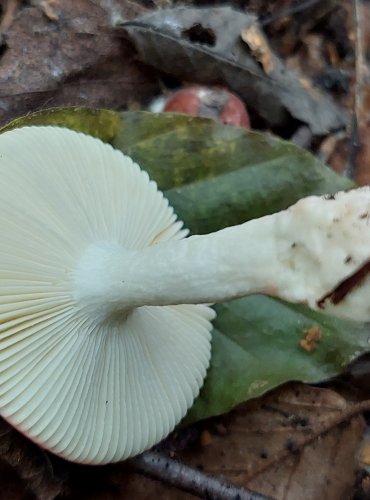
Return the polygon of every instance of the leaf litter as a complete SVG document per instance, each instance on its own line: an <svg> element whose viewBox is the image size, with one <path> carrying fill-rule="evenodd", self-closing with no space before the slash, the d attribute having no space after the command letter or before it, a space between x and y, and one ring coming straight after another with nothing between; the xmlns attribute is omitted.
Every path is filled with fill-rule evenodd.
<svg viewBox="0 0 370 500"><path fill-rule="evenodd" d="M194 465L202 465L208 472L225 475L234 482L278 499L294 500L300 498L307 500L321 498L334 499L343 498L353 487L357 465L356 453L365 425L362 415L351 418L347 424L345 416L351 404L338 394L328 389L297 385L293 385L274 392L261 399L238 408L223 420L229 436L219 436L215 434L212 443L189 460ZM346 475L342 472L346 467Z"/></svg>
<svg viewBox="0 0 370 500"><path fill-rule="evenodd" d="M229 7L212 7L200 9L180 7L173 9L164 9L122 24L120 28L125 30L135 45L141 60L161 70L186 80L194 80L200 83L225 84L236 92L271 126L284 125L289 115L309 125L314 134L321 135L345 126L348 119L347 113L333 102L329 97L311 86L308 80L299 79L294 73L286 68L283 63L270 47L255 17L235 10Z"/></svg>
<svg viewBox="0 0 370 500"><path fill-rule="evenodd" d="M124 14L125 10L121 7L120 11L105 9L96 2L88 0L64 0L57 5L42 2L37 6L30 6L20 10L6 32L6 43L0 58L0 123L36 109L65 105L86 105L90 107L122 108L147 99L158 90L157 80L149 69L136 62L131 46L108 32L112 15ZM50 19L55 14L55 20Z"/></svg>
<svg viewBox="0 0 370 500"><path fill-rule="evenodd" d="M117 19L129 20L145 11L141 4L130 2L95 1L67 2L57 5L53 2L33 2L33 6L20 11L5 28L6 47L0 60L0 118L2 122L31 110L56 105L81 104L123 108L140 105L159 90L158 73L136 62L131 46L108 31L112 18L112 6ZM353 492L355 463L353 458L358 450L364 421L359 412L347 418L357 403L338 395L330 398L329 411L325 402L316 405L318 413L307 414L301 411L305 404L305 392L309 400L311 387L301 386L301 394L293 404L284 397L269 402L275 410L260 408L265 398L242 406L228 416L205 422L180 433L193 432L200 437L192 441L186 449L173 447L171 453L190 464L218 474L223 474L237 483L262 491L272 487L284 498L309 498L309 494L336 500L344 495L349 498ZM61 462L34 447L9 427L5 434L13 437L1 438L2 458L0 468L2 493L9 498L55 498L62 492L64 498L122 498L123 488L131 498L178 498L194 498L145 478L121 465L90 469ZM269 37L259 36L260 25L254 21L251 26L257 26L238 40L265 79L269 76L278 48ZM184 34L192 45L202 44L212 48L218 40L214 31L201 22L192 26ZM249 449L253 464L246 457L242 464L238 462L237 435L253 434L252 415L266 425L266 429L258 429ZM296 346L303 356L315 359L325 348L325 335L317 341L312 352L299 346L301 339L311 343L310 328L317 328L310 323L297 334ZM289 115L295 116L280 99L276 108L278 112L266 120L267 125L291 123ZM290 53L298 34L294 30L298 23L285 24L278 20L275 25L288 26L285 49ZM275 428L291 434L286 448L275 436L276 432L268 423L276 421L275 409L283 412ZM307 48L313 44L311 29L317 18L303 15L300 29L307 32ZM55 48L62 61L62 74L54 75ZM106 139L110 140L117 124L110 116ZM310 417L309 424L294 427L291 420ZM366 132L368 103L366 98L361 127ZM362 151L361 165L366 165L367 145L365 140ZM222 462L222 454L234 446L235 453ZM284 0L269 8L273 11L283 4L289 7L290 1ZM250 386L256 393L264 387L257 382ZM365 477L361 483L362 491L370 491ZM338 109L342 111L343 99L336 99ZM328 9L329 2L319 2L321 8ZM93 43L87 44L88 37L100 39ZM338 124L348 121L345 112ZM318 425L324 426L327 430L321 433ZM215 58L214 69L221 63ZM24 47L31 48L24 55ZM73 40L73 49L67 44ZM325 477L327 489L322 485ZM346 152L340 159L342 165ZM266 444L267 451L260 446ZM216 463L217 452L220 460Z"/></svg>

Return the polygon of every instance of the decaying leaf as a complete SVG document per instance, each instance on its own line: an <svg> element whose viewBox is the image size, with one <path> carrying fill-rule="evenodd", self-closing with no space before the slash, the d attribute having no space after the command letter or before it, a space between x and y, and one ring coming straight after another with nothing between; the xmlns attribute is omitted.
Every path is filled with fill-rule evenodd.
<svg viewBox="0 0 370 500"><path fill-rule="evenodd" d="M216 475L221 474L236 483L278 499L290 500L303 499L308 500L322 498L333 500L344 498L354 484L357 465L356 456L364 428L364 421L360 415L349 419L346 415L352 405L338 394L330 390L298 385L289 386L268 395L262 399L240 407L223 420L228 432L228 436L221 436L214 431L212 442L208 447L198 449L196 453L188 453L183 456L186 462L196 466L202 466L205 471Z"/></svg>
<svg viewBox="0 0 370 500"><path fill-rule="evenodd" d="M259 29L256 23L254 21L249 27L242 30L241 35L242 40L247 44L256 60L260 62L264 71L267 75L271 74L274 70L274 65L273 56L267 42L266 38L262 36L262 33Z"/></svg>
<svg viewBox="0 0 370 500"><path fill-rule="evenodd" d="M111 21L112 12L91 0L64 0L58 4L43 2L37 7L26 7L21 10L6 33L6 48L0 58L0 122L45 106L85 104L112 108L126 107L134 100L147 99L156 92L157 83L150 73L133 60L133 51L130 45L112 35L107 34Z"/></svg>
<svg viewBox="0 0 370 500"><path fill-rule="evenodd" d="M242 13L227 7L200 9L180 7L172 9L166 9L143 16L121 25L135 45L142 60L153 66L178 77L203 83L225 84L235 91L271 125L282 125L289 115L308 124L314 134L322 134L345 126L347 119L346 112L335 105L330 98L311 86L308 80L301 80L285 67L283 63L271 50L254 16ZM241 33L246 43L242 42Z"/></svg>

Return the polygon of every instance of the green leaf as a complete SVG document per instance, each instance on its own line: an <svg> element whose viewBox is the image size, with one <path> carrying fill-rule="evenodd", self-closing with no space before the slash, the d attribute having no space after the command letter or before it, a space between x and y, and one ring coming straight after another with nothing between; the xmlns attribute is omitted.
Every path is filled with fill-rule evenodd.
<svg viewBox="0 0 370 500"><path fill-rule="evenodd" d="M112 141L120 129L121 121L119 114L114 111L84 108L72 107L70 108L58 108L48 109L29 114L14 120L0 129L0 133L9 130L25 126L36 126L49 125L66 127L78 131L97 137L106 142Z"/></svg>
<svg viewBox="0 0 370 500"><path fill-rule="evenodd" d="M310 154L291 144L270 135L222 125L209 120L181 115L128 112L118 113L110 111L74 108L42 111L14 121L0 131L24 125L62 125L100 137L134 158L151 176L165 192L179 216L194 233L202 233L216 230L286 208L300 198L312 194L322 194L352 187L351 182L331 171ZM252 296L218 306L213 339L213 352L211 365L206 382L187 419L192 421L223 413L242 401L255 397L289 379L315 383L341 372L348 362L368 349L368 326L339 320L316 313L303 306L293 306L269 297ZM322 337L315 351L308 353L301 348L299 342L304 336L304 329L319 327Z"/></svg>
<svg viewBox="0 0 370 500"><path fill-rule="evenodd" d="M370 331L367 325L337 319L314 312L301 305L293 305L267 296L251 296L216 306L217 315L213 337L213 351L211 367L200 395L186 418L187 423L226 412L242 401L257 397L280 384L292 380L314 383L327 379L341 372L349 362L369 348ZM300 340L304 338L306 329L319 327L321 338L314 351L308 352L301 348Z"/></svg>

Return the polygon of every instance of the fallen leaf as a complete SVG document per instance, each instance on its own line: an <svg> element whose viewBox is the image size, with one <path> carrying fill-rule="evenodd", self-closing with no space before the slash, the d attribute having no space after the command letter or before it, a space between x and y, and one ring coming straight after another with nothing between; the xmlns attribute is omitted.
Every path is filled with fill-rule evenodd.
<svg viewBox="0 0 370 500"><path fill-rule="evenodd" d="M320 135L345 126L347 122L347 113L336 105L330 98L312 86L308 80L300 79L285 67L282 61L273 53L254 16L242 13L227 7L211 7L202 9L180 7L172 9L164 9L122 24L120 28L124 30L135 44L141 60L163 71L183 79L206 83L221 83L227 85L244 99L247 105L253 109L271 125L282 125L290 115L299 120L308 124L314 134ZM241 43L241 32L251 46ZM254 35L248 37L251 29ZM262 59L263 68L259 67ZM256 48L259 52L256 58Z"/></svg>
<svg viewBox="0 0 370 500"><path fill-rule="evenodd" d="M118 12L102 8L98 3L91 0L64 0L55 7L55 20L51 21L39 7L26 7L22 9L7 31L6 47L0 57L0 122L4 122L20 114L53 105L83 105L117 108L127 107L132 101L141 101L152 97L158 90L157 82L152 73L133 60L133 50L130 44L109 33L112 15ZM49 10L54 4L50 2L43 2L44 8L48 7L48 16L53 15Z"/></svg>
<svg viewBox="0 0 370 500"><path fill-rule="evenodd" d="M212 435L212 440L208 447L197 447L196 451L180 454L180 459L213 475L222 475L236 484L280 500L315 500L321 498L336 500L347 497L354 485L357 466L356 456L365 426L363 417L359 415L347 417L347 411L351 411L351 404L334 391L296 384L279 389L259 400L243 405L222 420L228 431L227 436L220 436L216 431Z"/></svg>
<svg viewBox="0 0 370 500"><path fill-rule="evenodd" d="M274 71L274 65L273 56L267 42L266 38L263 36L256 23L252 23L249 27L242 30L241 35L242 40L248 45L250 49L252 54L261 64L265 73L268 75Z"/></svg>
<svg viewBox="0 0 370 500"><path fill-rule="evenodd" d="M85 108L79 108L61 108L51 109L35 112L11 121L11 122L0 129L1 132L24 126L28 126L32 125L37 126L46 125L66 127L99 138L105 142L113 142L121 127L121 118L120 114L114 111L104 109L100 110Z"/></svg>
<svg viewBox="0 0 370 500"><path fill-rule="evenodd" d="M215 306L217 316L214 321L213 340L213 351L210 368L203 388L186 418L187 423L227 412L241 402L261 395L273 388L287 381L296 380L307 382L319 382L343 371L348 363L355 357L367 351L369 334L367 326L346 322L314 313L303 306L287 304L269 297L257 295ZM311 328L313 323L320 328L321 336L319 347L308 353L299 346L303 330Z"/></svg>

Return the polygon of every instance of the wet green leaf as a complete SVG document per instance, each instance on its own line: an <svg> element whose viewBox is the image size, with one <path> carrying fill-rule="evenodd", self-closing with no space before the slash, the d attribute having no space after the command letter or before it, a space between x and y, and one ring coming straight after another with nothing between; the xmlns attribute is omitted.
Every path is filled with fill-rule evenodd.
<svg viewBox="0 0 370 500"><path fill-rule="evenodd" d="M193 233L209 232L283 209L304 196L351 188L350 181L335 174L311 155L289 143L269 135L221 125L206 119L177 115L140 112L117 112L74 108L42 111L17 120L2 130L27 124L62 125L100 137L134 158L151 176L165 192L176 211ZM313 312L304 306L293 306L269 297L252 296L218 306L213 341L213 353L211 367L205 384L187 420L196 420L225 412L240 402L259 395L281 383L290 380L316 382L337 374L355 357L367 350L369 334L367 325L338 320ZM307 352L299 346L305 330L312 327L319 327L322 338L313 352Z"/></svg>

